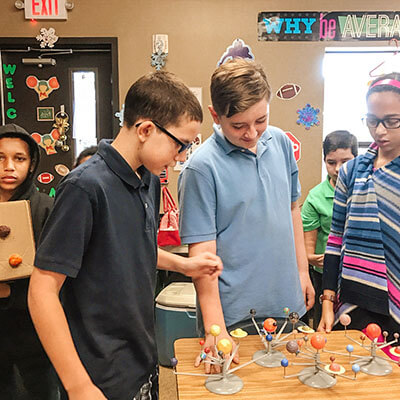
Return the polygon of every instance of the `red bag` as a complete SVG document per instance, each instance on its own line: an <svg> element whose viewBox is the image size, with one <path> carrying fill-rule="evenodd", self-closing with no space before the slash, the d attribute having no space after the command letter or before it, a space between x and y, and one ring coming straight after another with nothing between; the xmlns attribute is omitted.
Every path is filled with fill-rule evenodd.
<svg viewBox="0 0 400 400"><path fill-rule="evenodd" d="M168 188L164 186L162 189L162 193L164 214L162 218L161 218L157 241L158 245L162 247L165 246L178 246L182 243L179 234L179 211Z"/></svg>

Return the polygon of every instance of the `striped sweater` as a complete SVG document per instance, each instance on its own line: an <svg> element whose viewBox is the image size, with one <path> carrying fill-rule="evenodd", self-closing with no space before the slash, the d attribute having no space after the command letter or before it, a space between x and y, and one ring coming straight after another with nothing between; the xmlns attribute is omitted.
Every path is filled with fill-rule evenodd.
<svg viewBox="0 0 400 400"><path fill-rule="evenodd" d="M340 293L340 302L355 304L374 312L392 316L396 322L400 324L400 156L383 167L373 171L373 164L378 150L374 142L366 153L345 164L340 171L335 191L332 225L326 248L323 278L323 289L329 289Z"/></svg>

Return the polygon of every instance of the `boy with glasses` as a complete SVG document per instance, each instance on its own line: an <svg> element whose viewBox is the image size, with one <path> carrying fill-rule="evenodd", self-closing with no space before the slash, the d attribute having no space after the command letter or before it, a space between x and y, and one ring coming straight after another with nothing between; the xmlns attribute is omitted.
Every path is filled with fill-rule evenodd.
<svg viewBox="0 0 400 400"><path fill-rule="evenodd" d="M222 265L218 257L210 253L204 253L195 258L183 258L158 249L156 245L160 196L160 184L158 176L165 168L185 159L185 150L198 134L202 117L201 107L194 95L180 80L170 73L158 72L144 76L131 86L125 100L124 124L114 141L104 140L100 142L98 152L63 180L57 190L54 209L44 229L38 249L28 297L31 314L40 338L71 400L106 399L113 400L158 398L157 358L154 327L153 301L156 268L174 270L196 278L204 274L215 277L221 273Z"/></svg>

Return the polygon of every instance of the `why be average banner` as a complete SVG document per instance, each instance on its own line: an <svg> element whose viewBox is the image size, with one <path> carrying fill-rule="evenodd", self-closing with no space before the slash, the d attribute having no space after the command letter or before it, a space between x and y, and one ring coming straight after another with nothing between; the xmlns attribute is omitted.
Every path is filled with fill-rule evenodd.
<svg viewBox="0 0 400 400"><path fill-rule="evenodd" d="M361 11L343 12L260 12L258 15L258 41L370 41L383 40L387 41L393 38L400 39L400 11L383 11L365 12Z"/></svg>

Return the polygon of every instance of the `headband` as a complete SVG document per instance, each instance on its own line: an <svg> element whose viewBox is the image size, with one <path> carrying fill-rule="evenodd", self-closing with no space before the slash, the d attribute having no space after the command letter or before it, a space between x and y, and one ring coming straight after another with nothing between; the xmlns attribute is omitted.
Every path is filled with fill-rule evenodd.
<svg viewBox="0 0 400 400"><path fill-rule="evenodd" d="M392 79L385 79L378 81L371 86L371 89L377 86L383 85L387 85L396 87L400 89L400 82L396 80Z"/></svg>

